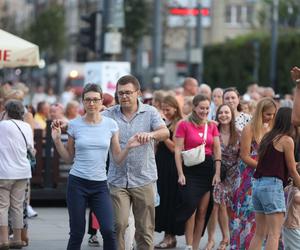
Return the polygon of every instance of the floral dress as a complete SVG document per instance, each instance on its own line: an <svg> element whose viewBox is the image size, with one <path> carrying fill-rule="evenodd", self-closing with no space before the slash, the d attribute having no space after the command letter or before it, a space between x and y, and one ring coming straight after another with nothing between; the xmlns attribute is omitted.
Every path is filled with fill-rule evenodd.
<svg viewBox="0 0 300 250"><path fill-rule="evenodd" d="M248 166L241 160L239 164L238 171L238 176L235 183L234 187L232 200L231 207L231 211L230 232L231 232L230 239L230 249L241 250L247 250L254 235L256 226L255 221L255 214L254 209L252 203L252 188L254 169ZM258 144L252 139L251 146L251 159L257 159L257 154Z"/></svg>
<svg viewBox="0 0 300 250"><path fill-rule="evenodd" d="M213 194L214 198L214 202L218 204L227 204L228 207L231 207L232 195L233 195L232 190L236 181L238 177L238 165L239 161L240 143L240 135L235 145L225 145L222 140L222 138L220 135L220 139L222 158L222 165L225 166L226 171L226 175L225 180L216 185L215 185Z"/></svg>
<svg viewBox="0 0 300 250"><path fill-rule="evenodd" d="M235 119L235 126L237 130L241 132L246 125L250 122L252 117L251 116L251 115L241 112L240 112L238 116Z"/></svg>

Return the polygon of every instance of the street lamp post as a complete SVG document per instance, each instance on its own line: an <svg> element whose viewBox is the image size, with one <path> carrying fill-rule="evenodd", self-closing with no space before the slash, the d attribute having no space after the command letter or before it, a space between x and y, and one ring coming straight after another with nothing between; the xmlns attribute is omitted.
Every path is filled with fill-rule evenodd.
<svg viewBox="0 0 300 250"><path fill-rule="evenodd" d="M271 13L272 17L271 22L271 36L272 36L271 40L271 44L270 73L270 77L271 87L277 92L278 89L277 88L276 72L277 60L277 54L278 34L278 10L279 0L273 0L272 5L272 9Z"/></svg>
<svg viewBox="0 0 300 250"><path fill-rule="evenodd" d="M161 7L162 5L161 0L155 0L154 3L154 20L153 39L153 49L152 47L153 55L153 62L152 66L153 70L153 79L158 77L160 69L161 69L162 59L161 54L162 56L162 22Z"/></svg>
<svg viewBox="0 0 300 250"><path fill-rule="evenodd" d="M197 8L199 11L199 13L196 20L197 21L196 26L196 41L195 39L196 46L200 53L199 54L200 56L198 66L196 72L196 79L200 82L198 83L202 83L203 78L202 73L203 75L203 53L202 34L202 11L201 13L202 6L201 1L203 0L198 0L197 3Z"/></svg>

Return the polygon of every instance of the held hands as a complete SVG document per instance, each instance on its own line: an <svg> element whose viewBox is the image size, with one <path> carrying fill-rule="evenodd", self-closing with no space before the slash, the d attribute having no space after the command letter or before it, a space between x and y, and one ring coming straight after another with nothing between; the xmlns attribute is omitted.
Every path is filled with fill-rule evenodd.
<svg viewBox="0 0 300 250"><path fill-rule="evenodd" d="M147 132L141 132L136 134L138 140L141 144L145 144L149 142L153 139L154 139L152 134Z"/></svg>
<svg viewBox="0 0 300 250"><path fill-rule="evenodd" d="M152 138L153 140L153 135L152 137L151 133L141 132L142 133L138 133L131 137L128 141L126 147L129 149L140 146L146 144L151 141Z"/></svg>
<svg viewBox="0 0 300 250"><path fill-rule="evenodd" d="M138 134L137 134L133 136L128 140L126 147L129 149L140 146L146 143L142 143L139 141Z"/></svg>

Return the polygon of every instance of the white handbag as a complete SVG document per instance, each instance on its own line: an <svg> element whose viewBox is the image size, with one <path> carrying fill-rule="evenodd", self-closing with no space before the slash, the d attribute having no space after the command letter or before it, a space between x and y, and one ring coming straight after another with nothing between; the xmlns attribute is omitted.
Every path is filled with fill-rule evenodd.
<svg viewBox="0 0 300 250"><path fill-rule="evenodd" d="M207 130L208 126L206 122L205 126L204 135L204 142L200 145L196 147L189 150L183 151L181 152L184 164L184 165L188 167L197 165L205 161L205 147L207 136ZM200 137L200 132L199 135Z"/></svg>

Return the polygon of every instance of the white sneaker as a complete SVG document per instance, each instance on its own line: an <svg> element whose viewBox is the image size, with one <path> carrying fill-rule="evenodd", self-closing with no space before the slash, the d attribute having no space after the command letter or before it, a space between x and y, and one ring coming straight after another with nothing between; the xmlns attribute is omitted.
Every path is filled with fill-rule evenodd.
<svg viewBox="0 0 300 250"><path fill-rule="evenodd" d="M27 207L27 214L28 218L32 218L38 216L38 213L34 210L33 209L29 204Z"/></svg>
<svg viewBox="0 0 300 250"><path fill-rule="evenodd" d="M91 235L88 241L88 245L92 247L98 247L100 246L97 235Z"/></svg>
<svg viewBox="0 0 300 250"><path fill-rule="evenodd" d="M183 250L193 250L193 247L190 245L186 245L185 249Z"/></svg>

